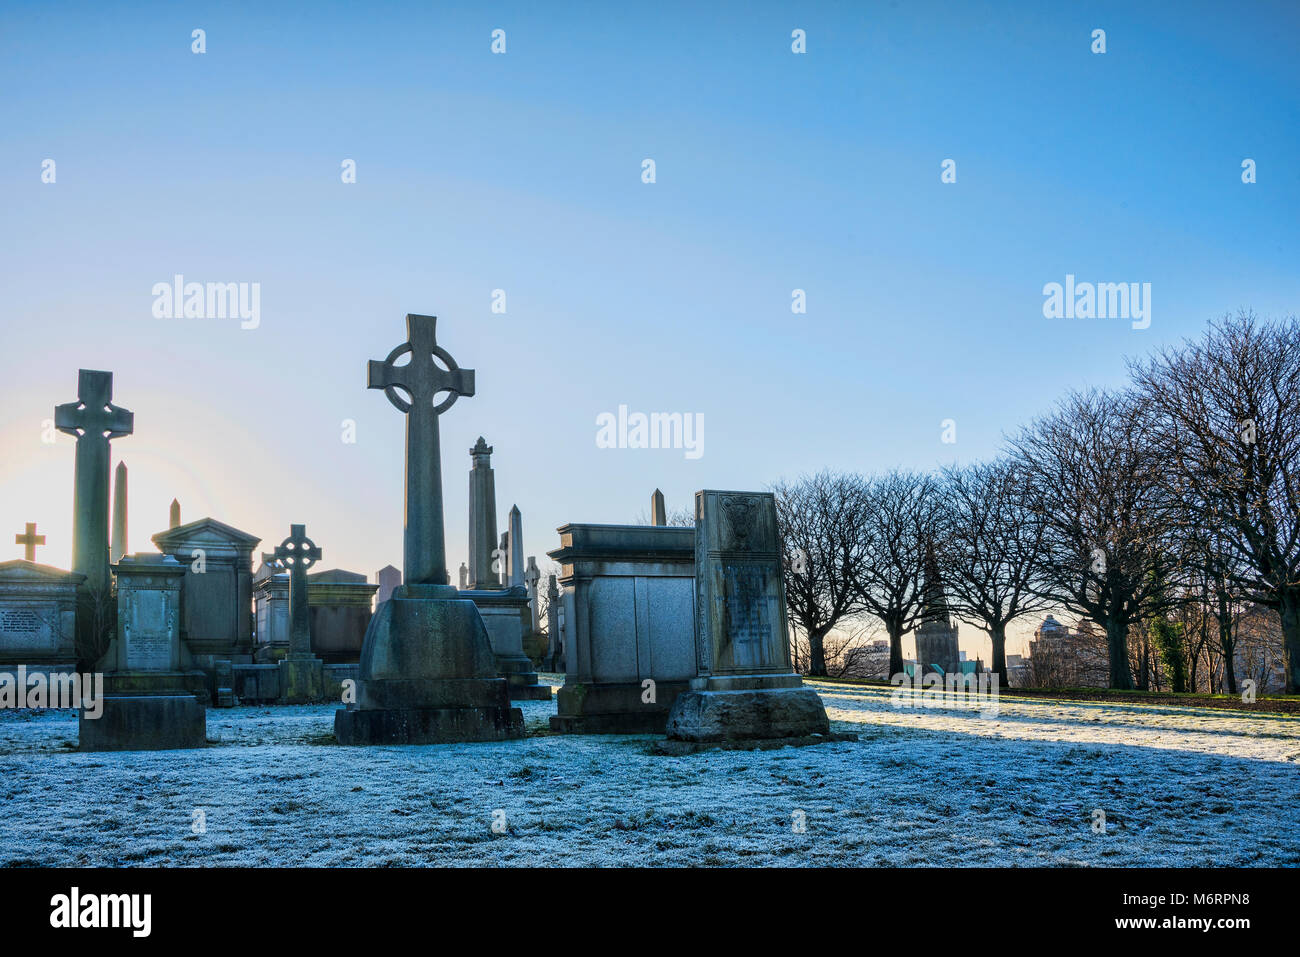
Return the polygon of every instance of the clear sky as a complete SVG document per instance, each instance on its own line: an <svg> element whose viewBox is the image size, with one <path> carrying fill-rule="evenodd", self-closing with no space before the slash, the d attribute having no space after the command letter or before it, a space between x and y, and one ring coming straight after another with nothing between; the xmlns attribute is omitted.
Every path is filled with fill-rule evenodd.
<svg viewBox="0 0 1300 957"><path fill-rule="evenodd" d="M835 4L239 4L7 4L0 12L0 273L4 289L0 525L7 538L33 520L49 538L37 559L66 568L71 556L73 440L41 441L55 404L74 400L78 367L113 370L116 402L136 412L136 433L113 444L130 469L131 549L148 548L177 496L186 522L208 515L260 536L268 550L298 521L325 551L322 565L368 572L401 560L403 417L365 383L366 364L404 340L406 312L437 314L439 342L477 375L477 391L442 418L449 565L466 559L468 449L480 433L493 445L500 523L513 502L523 510L525 548L545 568L562 522L635 522L657 485L675 510L701 488L755 488L814 469L928 468L984 456L1068 387L1121 382L1125 358L1199 332L1207 319L1243 307L1278 316L1300 303L1300 8L1294 3L857 3ZM1078 280L1151 283L1152 325L1138 331L1125 319L1044 319L1043 284ZM188 281L260 283L260 320L155 318L153 286L179 273ZM704 451L598 448L596 417L619 409L703 415ZM806 290L807 313L791 312L792 290ZM1255 159L1258 182L1242 184L1243 159ZM791 52L793 29L806 30L806 54ZM957 442L941 442L942 420L955 419ZM506 53L492 54L492 30L505 30ZM941 183L943 160L956 161L956 183ZM506 314L491 311L494 289L506 292ZM206 53L192 53L193 30L205 30ZM1096 28L1106 30L1106 53L1091 52ZM346 159L356 161L356 183L341 182ZM641 181L645 158L655 160L655 183ZM55 183L41 181L44 160L55 160Z"/></svg>

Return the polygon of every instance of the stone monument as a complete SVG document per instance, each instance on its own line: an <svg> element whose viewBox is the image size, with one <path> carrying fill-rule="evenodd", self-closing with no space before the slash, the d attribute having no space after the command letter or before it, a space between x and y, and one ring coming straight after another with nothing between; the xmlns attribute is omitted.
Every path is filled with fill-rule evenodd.
<svg viewBox="0 0 1300 957"><path fill-rule="evenodd" d="M46 536L36 534L37 523L26 523L25 534L15 534L15 544L24 545L24 560L35 564L36 554L36 546L46 544Z"/></svg>
<svg viewBox="0 0 1300 957"><path fill-rule="evenodd" d="M651 513L651 524L654 526L667 526L667 521L665 503L664 497L661 491L656 488L652 494Z"/></svg>
<svg viewBox="0 0 1300 957"><path fill-rule="evenodd" d="M416 744L510 739L524 736L521 710L511 707L506 681L498 677L492 648L478 608L450 585L446 565L438 418L461 396L474 395L474 371L460 369L450 354L436 343L435 316L407 315L408 338L383 360L369 362L367 388L382 389L391 403L406 416L406 475L404 549L404 582L376 612L367 631L361 658L357 702L335 713L335 734L341 745ZM409 352L409 362L399 366L396 361Z"/></svg>
<svg viewBox="0 0 1300 957"><path fill-rule="evenodd" d="M117 581L117 632L105 656L94 667L105 675L102 714L90 719L83 709L79 721L79 751L158 750L204 747L206 740L206 711L203 701L208 695L205 675L194 668L192 659L180 641L179 622L184 567L172 557L151 552L124 556L113 568Z"/></svg>
<svg viewBox="0 0 1300 957"><path fill-rule="evenodd" d="M0 563L0 672L12 672L22 664L30 670L48 673L72 673L77 665L75 633L78 586L84 581L82 576L29 560L15 560ZM34 550L35 543L27 543L29 553Z"/></svg>
<svg viewBox="0 0 1300 957"><path fill-rule="evenodd" d="M387 565L375 574L377 589L375 600L375 607L389 599L396 588L401 585L402 581L401 571L392 565Z"/></svg>
<svg viewBox="0 0 1300 957"><path fill-rule="evenodd" d="M307 703L320 700L323 692L322 661L313 653L308 591L307 570L321 558L321 549L305 535L305 525L292 523L290 535L274 550L273 557L289 571L289 653L280 663L280 698L287 704Z"/></svg>
<svg viewBox="0 0 1300 957"><path fill-rule="evenodd" d="M498 545L495 506L494 474L490 464L492 450L481 435L470 451L472 463L469 480L469 589L496 589L500 587L501 579L495 556Z"/></svg>
<svg viewBox="0 0 1300 957"><path fill-rule="evenodd" d="M114 472L112 529L110 551L110 559L114 564L128 551L127 532L127 468L124 462L119 462Z"/></svg>
<svg viewBox="0 0 1300 957"><path fill-rule="evenodd" d="M695 495L695 630L696 676L674 702L667 724L668 751L692 750L699 746L753 747L834 740L824 706L815 691L804 687L790 665L781 547L773 493L704 490Z"/></svg>
<svg viewBox="0 0 1300 957"><path fill-rule="evenodd" d="M509 515L507 544L504 550L506 555L506 578L505 583L512 588L525 585L522 534L522 523L520 510L517 505L512 505Z"/></svg>
<svg viewBox="0 0 1300 957"><path fill-rule="evenodd" d="M181 524L181 514L179 501L174 498L170 504L169 509L169 529L173 529L178 528Z"/></svg>

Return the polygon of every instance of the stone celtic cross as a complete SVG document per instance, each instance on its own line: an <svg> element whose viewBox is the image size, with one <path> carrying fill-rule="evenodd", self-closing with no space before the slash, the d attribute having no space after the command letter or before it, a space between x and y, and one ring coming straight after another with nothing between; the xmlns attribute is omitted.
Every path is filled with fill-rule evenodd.
<svg viewBox="0 0 1300 957"><path fill-rule="evenodd" d="M35 550L38 545L44 545L46 541L46 536L36 534L36 523L26 523L26 529L25 534L15 534L15 544L23 545L25 549L24 559L29 562L35 562Z"/></svg>
<svg viewBox="0 0 1300 957"><path fill-rule="evenodd" d="M290 657L311 656L311 642L306 571L322 557L321 549L305 535L305 526L301 524L291 524L291 534L273 551L272 556L290 571L289 595L290 611Z"/></svg>
<svg viewBox="0 0 1300 957"><path fill-rule="evenodd" d="M450 407L459 396L474 396L474 370L460 369L453 358L435 342L436 317L407 314L408 340L394 349L384 361L371 360L368 365L368 389L382 389L392 404L406 415L405 510L404 539L404 580L406 585L449 585L446 563L438 417ZM409 353L410 361L399 366L395 361ZM448 393L439 403L434 401L440 393Z"/></svg>
<svg viewBox="0 0 1300 957"><path fill-rule="evenodd" d="M55 426L59 431L76 436L75 469L73 567L76 572L86 575L85 586L93 590L106 590L110 585L108 528L109 516L110 440L133 433L133 413L112 404L112 372L79 370L78 401L59 405L55 409Z"/></svg>

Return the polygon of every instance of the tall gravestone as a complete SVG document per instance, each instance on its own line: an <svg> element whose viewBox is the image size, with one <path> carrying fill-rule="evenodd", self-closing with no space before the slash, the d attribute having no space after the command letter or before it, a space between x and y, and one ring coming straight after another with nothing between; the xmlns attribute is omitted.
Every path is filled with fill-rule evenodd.
<svg viewBox="0 0 1300 957"><path fill-rule="evenodd" d="M547 575L547 670L553 672L561 670L564 666L562 631L560 619L561 611L560 598L556 575Z"/></svg>
<svg viewBox="0 0 1300 957"><path fill-rule="evenodd" d="M781 539L778 532L774 494L707 490L696 493L695 530L695 630L696 676L674 702L667 723L668 739L687 745L753 746L761 742L798 739L802 743L833 739L823 703L813 690L805 688L790 664Z"/></svg>
<svg viewBox="0 0 1300 957"><path fill-rule="evenodd" d="M133 413L112 404L112 373L84 369L79 371L78 401L55 406L55 425L58 430L76 437L74 493L73 571L85 576L84 587L92 596L107 595L111 586L109 563L109 472L110 440L132 434L134 430Z"/></svg>
<svg viewBox="0 0 1300 957"><path fill-rule="evenodd" d="M375 606L390 599L393 592L402 583L401 571L392 565L388 565L376 572L376 583L378 587L375 599Z"/></svg>
<svg viewBox="0 0 1300 957"><path fill-rule="evenodd" d="M468 567L466 563L462 562L459 568L458 588L462 589L466 589L469 587L468 578Z"/></svg>
<svg viewBox="0 0 1300 957"><path fill-rule="evenodd" d="M491 645L477 606L450 584L446 564L438 418L461 396L474 395L474 371L460 369L450 354L436 343L435 316L407 315L408 338L383 360L369 362L367 388L382 389L391 403L406 416L406 478L404 548L404 582L376 612L365 635L356 701L335 714L335 735L343 745L416 744L510 739L524 736L521 710L511 707L505 681L497 676ZM409 362L399 366L396 361L409 353Z"/></svg>
<svg viewBox="0 0 1300 957"><path fill-rule="evenodd" d="M128 551L127 532L127 497L128 477L127 468L123 462L119 462L114 472L112 530L110 552L110 560L115 563Z"/></svg>
<svg viewBox="0 0 1300 957"><path fill-rule="evenodd" d="M170 504L169 509L169 529L174 529L180 527L181 523L181 515L180 504L178 500L174 498Z"/></svg>
<svg viewBox="0 0 1300 957"><path fill-rule="evenodd" d="M526 585L523 550L521 513L517 505L512 505L509 515L508 526L508 538L506 554L507 564L507 572L506 583L509 587L517 587Z"/></svg>
<svg viewBox="0 0 1300 957"><path fill-rule="evenodd" d="M651 513L651 524L655 526L667 526L667 521L665 503L664 497L661 491L656 488L652 494Z"/></svg>
<svg viewBox="0 0 1300 957"><path fill-rule="evenodd" d="M494 589L500 586L499 564L495 560L495 553L498 547L495 505L494 475L490 461L492 450L481 435L470 451L472 463L469 480L469 589Z"/></svg>
<svg viewBox="0 0 1300 957"><path fill-rule="evenodd" d="M306 536L304 524L291 524L290 535L274 550L273 557L289 571L289 650L287 656L279 663L281 699L288 704L306 703L320 700L323 692L323 662L312 652L312 641L307 572L322 556L320 548Z"/></svg>
<svg viewBox="0 0 1300 957"><path fill-rule="evenodd" d="M206 742L206 708L200 697L207 697L206 681L180 640L180 607L184 567L171 556L154 553L140 553L124 556L113 568L117 582L117 633L106 654L94 667L104 675L104 696L100 716L91 719L83 710L79 723L79 749L83 751L160 750L203 747Z"/></svg>

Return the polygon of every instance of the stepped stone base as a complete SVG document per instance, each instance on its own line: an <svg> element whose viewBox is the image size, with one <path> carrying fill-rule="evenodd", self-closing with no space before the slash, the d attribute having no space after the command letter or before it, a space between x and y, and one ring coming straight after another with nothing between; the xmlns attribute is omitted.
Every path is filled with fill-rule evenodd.
<svg viewBox="0 0 1300 957"><path fill-rule="evenodd" d="M173 694L169 695L105 696L102 702L102 714L96 719L87 718L83 708L79 721L79 751L124 751L204 748L206 744L206 709L194 694Z"/></svg>
<svg viewBox="0 0 1300 957"><path fill-rule="evenodd" d="M403 585L375 611L367 631L361 656L357 703L335 714L335 735L341 745L405 745L508 740L525 736L521 710L511 707L506 680L497 677L496 660L481 616L474 602L457 598L457 590L449 586Z"/></svg>

